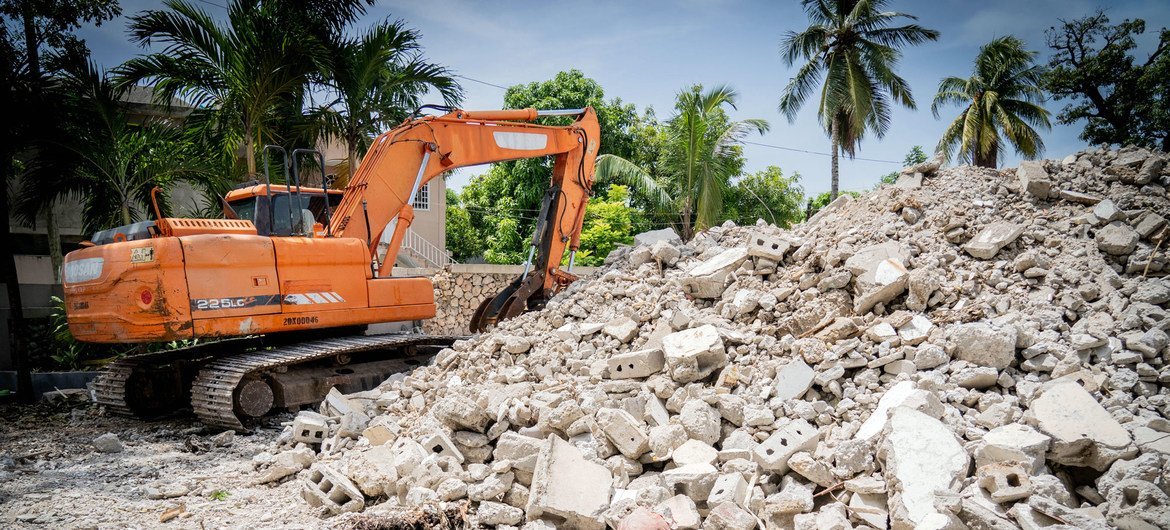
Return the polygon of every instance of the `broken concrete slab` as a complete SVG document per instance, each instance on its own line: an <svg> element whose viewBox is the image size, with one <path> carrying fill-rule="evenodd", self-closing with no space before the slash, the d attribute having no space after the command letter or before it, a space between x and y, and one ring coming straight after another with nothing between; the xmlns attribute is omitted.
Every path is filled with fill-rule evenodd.
<svg viewBox="0 0 1170 530"><path fill-rule="evenodd" d="M950 336L956 347L955 358L980 366L992 367L998 370L1006 368L1015 360L1017 336L1017 329L1013 326L1007 326L997 329L993 328L990 324L981 322L974 322L959 325L951 329Z"/></svg>
<svg viewBox="0 0 1170 530"><path fill-rule="evenodd" d="M1024 232L1024 227L1014 223L999 221L991 224L984 228L973 238L963 246L963 250L972 256L981 259L992 259L1004 247L1015 241Z"/></svg>
<svg viewBox="0 0 1170 530"><path fill-rule="evenodd" d="M913 528L929 516L938 512L935 506L936 491L957 491L968 472L970 458L958 439L945 424L918 411L905 407L894 407L884 431L884 439L879 449L879 456L884 462L884 477L890 490L890 517L894 529Z"/></svg>
<svg viewBox="0 0 1170 530"><path fill-rule="evenodd" d="M887 390L879 400L876 409L861 425L854 437L858 440L870 440L882 432L888 420L889 411L898 406L902 405L915 391L914 383L910 381L902 381Z"/></svg>
<svg viewBox="0 0 1170 530"><path fill-rule="evenodd" d="M715 298L721 295L725 288L730 276L748 256L748 250L744 247L735 247L726 250L691 269L681 281L681 285L686 293L697 298Z"/></svg>
<svg viewBox="0 0 1170 530"><path fill-rule="evenodd" d="M1115 221L1099 229L1095 238L1099 250L1111 255L1118 256L1131 254L1135 249L1139 240L1139 234L1124 222Z"/></svg>
<svg viewBox="0 0 1170 530"><path fill-rule="evenodd" d="M808 391L812 384L816 373L803 359L798 357L792 360L779 369L776 373L773 396L780 399L799 399Z"/></svg>
<svg viewBox="0 0 1170 530"><path fill-rule="evenodd" d="M1026 466L1028 473L1036 473L1044 466L1046 454L1051 442L1051 438L1024 424L1011 424L995 428L988 432L979 440L974 453L976 466L981 467L991 463L1019 462Z"/></svg>
<svg viewBox="0 0 1170 530"><path fill-rule="evenodd" d="M665 228L661 229L639 233L634 236L634 245L641 245L650 246L659 241L664 241L676 245L682 243L681 239L675 231L671 228Z"/></svg>
<svg viewBox="0 0 1170 530"><path fill-rule="evenodd" d="M1021 186L1022 190L1040 199L1045 199L1049 198L1052 185L1052 181L1044 167L1043 161L1021 161L1017 169L1016 174Z"/></svg>
<svg viewBox="0 0 1170 530"><path fill-rule="evenodd" d="M544 518L554 520L569 527L601 530L605 526L601 519L601 514L608 505L612 489L610 471L603 466L586 460L580 450L568 442L554 435L549 435L540 449L526 507L528 520Z"/></svg>
<svg viewBox="0 0 1170 530"><path fill-rule="evenodd" d="M1062 381L1050 386L1034 399L1025 415L1025 419L1039 430L1053 439L1047 457L1054 462L1071 466L1090 467L1102 472L1114 461L1120 458L1129 458L1137 453L1137 448L1132 442L1129 432L1123 427L1079 384L1069 381Z"/></svg>
<svg viewBox="0 0 1170 530"><path fill-rule="evenodd" d="M642 424L638 421L627 411L614 408L599 408L595 414L596 421L606 436L622 454L631 459L636 459L649 450L649 438L642 428Z"/></svg>

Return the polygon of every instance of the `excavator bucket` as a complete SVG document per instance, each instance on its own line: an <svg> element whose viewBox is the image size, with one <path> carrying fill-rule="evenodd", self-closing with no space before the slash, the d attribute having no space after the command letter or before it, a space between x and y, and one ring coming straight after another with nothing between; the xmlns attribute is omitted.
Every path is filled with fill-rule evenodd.
<svg viewBox="0 0 1170 530"><path fill-rule="evenodd" d="M544 304L529 304L547 298L535 296L543 293L544 275L534 270L531 274L518 277L494 297L486 298L479 306L473 315L469 328L473 333L477 333L489 330L500 321L512 318L532 309L539 309Z"/></svg>

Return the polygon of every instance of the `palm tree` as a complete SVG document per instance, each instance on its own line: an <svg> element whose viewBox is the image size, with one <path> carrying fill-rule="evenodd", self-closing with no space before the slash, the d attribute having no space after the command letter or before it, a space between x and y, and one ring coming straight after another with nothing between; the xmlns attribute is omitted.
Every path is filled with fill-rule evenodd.
<svg viewBox="0 0 1170 530"><path fill-rule="evenodd" d="M184 0L165 0L166 10L148 10L132 18L130 32L137 43L144 46L160 41L165 45L162 51L131 59L117 69L123 86L153 80L156 98L167 103L177 96L191 103L198 109L188 120L188 125L204 139L217 141L226 156L235 157L242 145L249 175L256 173L256 146L275 142L283 111L292 104L299 115L299 102L313 72L323 69L327 59L320 41L303 31L292 31L282 20L280 3L232 0L227 9L227 24L223 26L203 10Z"/></svg>
<svg viewBox="0 0 1170 530"><path fill-rule="evenodd" d="M982 47L974 62L974 68L970 78L948 77L941 80L931 108L935 118L939 118L939 107L952 103L966 106L944 132L936 149L943 152L949 159L957 150L960 160L982 167L996 167L1004 154L1002 146L1005 139L1012 144L1018 154L1032 160L1044 152L1044 143L1034 127L1050 130L1049 113L1041 104L1044 100L1044 93L1040 86L1044 68L1033 61L1038 52L1025 50L1023 41L1011 35L995 39Z"/></svg>
<svg viewBox="0 0 1170 530"><path fill-rule="evenodd" d="M901 19L916 20L914 16L900 12L884 11L888 0L802 0L810 25L801 32L788 31L781 43L783 59L788 67L799 61L805 61L782 92L778 110L793 122L800 109L820 84L818 118L831 140L831 199L836 199L839 190L838 157L841 151L852 157L865 133L870 131L880 138L889 130L892 101L911 109L916 107L908 83L894 72L902 47L937 40L939 32L911 23L894 27Z"/></svg>
<svg viewBox="0 0 1170 530"><path fill-rule="evenodd" d="M200 188L215 188L219 177L199 163L178 128L165 121L154 121L139 125L129 124L114 83L90 63L67 73L53 89L68 116L66 141L57 141L44 146L53 156L38 157L27 169L18 197L17 215L26 222L30 222L45 205L65 196L80 198L83 202L84 229L92 231L133 223L135 212L149 212L151 190L156 186L165 186L177 180L184 180ZM164 194L161 208L169 211Z"/></svg>
<svg viewBox="0 0 1170 530"><path fill-rule="evenodd" d="M612 180L626 184L651 199L652 204L668 205L670 215L676 216L681 238L688 241L697 232L718 222L723 211L723 199L731 178L737 175L742 167L741 144L743 139L753 131L763 134L769 129L768 123L762 119L729 120L725 108L736 109L737 92L726 86L719 86L706 90L696 86L678 93L675 114L667 124L667 137L661 167L663 174L657 178L631 162L614 155L599 156L596 174L599 181Z"/></svg>
<svg viewBox="0 0 1170 530"><path fill-rule="evenodd" d="M331 51L332 59L326 82L334 99L311 112L311 118L320 124L321 133L344 141L347 148L347 174L351 176L357 168L359 152L367 149L373 137L408 117L409 113L421 105L421 98L430 89L436 90L448 105L457 104L462 96L462 90L447 68L426 61L422 56L418 32L405 26L402 21L380 23L360 37L338 41Z"/></svg>

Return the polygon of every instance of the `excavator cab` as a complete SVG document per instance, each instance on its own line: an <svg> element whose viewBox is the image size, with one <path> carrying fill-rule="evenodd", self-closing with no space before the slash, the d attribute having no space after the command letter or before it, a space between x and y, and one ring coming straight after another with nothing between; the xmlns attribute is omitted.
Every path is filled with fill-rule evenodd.
<svg viewBox="0 0 1170 530"><path fill-rule="evenodd" d="M344 194L343 190L315 188L301 188L299 192L294 186L278 185L267 185L254 181L238 186L225 196L224 212L226 217L250 221L255 225L258 235L273 236L310 235L313 223L325 226L329 223L327 212L335 211ZM306 218L311 218L311 222L305 222Z"/></svg>

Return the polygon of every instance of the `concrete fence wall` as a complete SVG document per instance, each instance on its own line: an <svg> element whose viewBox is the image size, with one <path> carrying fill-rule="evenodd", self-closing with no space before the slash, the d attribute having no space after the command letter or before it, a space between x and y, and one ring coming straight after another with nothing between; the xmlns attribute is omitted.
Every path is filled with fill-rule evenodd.
<svg viewBox="0 0 1170 530"><path fill-rule="evenodd" d="M454 264L443 269L417 268L394 268L393 276L426 276L431 278L434 284L436 316L424 324L424 331L430 334L468 334L470 321L474 312L484 299L499 292L524 271L522 265ZM595 271L595 267L575 267L573 273L583 277Z"/></svg>

